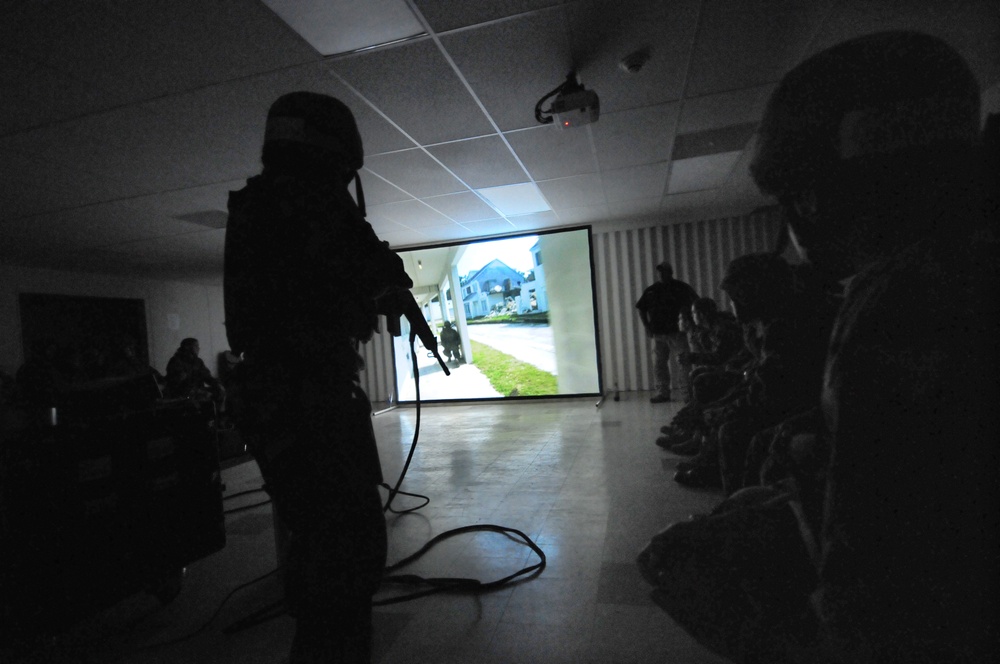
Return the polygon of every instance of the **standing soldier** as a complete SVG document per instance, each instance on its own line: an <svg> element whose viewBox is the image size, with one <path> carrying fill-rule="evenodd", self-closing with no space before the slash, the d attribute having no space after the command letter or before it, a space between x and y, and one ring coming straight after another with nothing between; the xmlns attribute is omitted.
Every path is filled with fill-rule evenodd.
<svg viewBox="0 0 1000 664"><path fill-rule="evenodd" d="M358 380L363 362L356 349L376 331L379 299L413 303L407 289L412 285L399 257L380 241L347 190L363 163L362 141L350 109L332 96L298 91L278 98L269 110L262 154L263 173L249 179L245 188L230 195L225 254L225 309L227 333L232 349L246 355L234 380L235 422L258 463L280 519L290 530L284 573L286 605L297 621L290 662L370 662L371 653L371 599L380 582L386 560L386 531L378 485L383 481L371 420L371 405Z"/></svg>
<svg viewBox="0 0 1000 664"><path fill-rule="evenodd" d="M674 278L672 265L665 262L656 266L661 280L646 288L636 304L644 328L654 343L654 376L657 393L650 400L653 404L671 401L671 390L679 390L685 399L690 399L689 374L679 362L680 354L689 350L686 333L679 331L678 318L681 311L688 310L698 297L690 285Z"/></svg>

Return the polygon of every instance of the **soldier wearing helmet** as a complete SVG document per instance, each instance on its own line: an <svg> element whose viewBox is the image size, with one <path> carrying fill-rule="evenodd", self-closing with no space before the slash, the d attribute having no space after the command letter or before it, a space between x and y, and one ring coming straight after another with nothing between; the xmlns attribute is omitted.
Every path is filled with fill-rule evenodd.
<svg viewBox="0 0 1000 664"><path fill-rule="evenodd" d="M783 487L765 494L770 502L727 511L700 524L681 524L658 535L640 560L647 577L659 587L661 605L706 644L739 661L880 662L976 662L992 660L999 648L996 616L998 567L997 420L998 257L995 225L987 218L980 139L979 84L956 50L935 37L909 32L890 32L859 37L813 56L786 75L767 106L751 171L761 190L777 197L788 222L790 236L803 258L829 278L850 280L832 332L820 396L824 440L829 452L820 487ZM728 580L715 582L715 598L684 596L672 585L684 563L697 556L702 569L714 568ZM777 563L784 569L780 579L770 574ZM743 557L747 562L737 571L730 562Z"/></svg>
<svg viewBox="0 0 1000 664"><path fill-rule="evenodd" d="M351 111L335 98L310 92L294 92L278 98L268 112L262 155L263 173L249 179L244 189L230 194L225 253L224 295L227 334L233 350L246 355L234 380L235 423L260 467L278 515L290 531L284 570L287 606L297 622L290 661L369 662L371 642L371 599L379 584L386 558L386 532L378 486L383 479L371 423L371 406L358 381L362 362L357 347L375 332L380 298L401 299L412 284L398 256L380 241L364 217L360 182L357 205L347 190L363 163L362 142Z"/></svg>

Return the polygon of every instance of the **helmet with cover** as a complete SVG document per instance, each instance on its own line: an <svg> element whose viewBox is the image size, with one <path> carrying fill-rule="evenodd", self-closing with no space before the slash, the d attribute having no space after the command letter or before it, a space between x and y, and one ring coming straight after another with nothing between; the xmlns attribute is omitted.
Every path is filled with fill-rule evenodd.
<svg viewBox="0 0 1000 664"><path fill-rule="evenodd" d="M325 170L331 168L352 172L359 170L363 165L363 145L354 116L346 105L335 97L308 91L298 91L283 95L271 105L267 117L262 160L266 168L274 167L286 170L308 168Z"/></svg>

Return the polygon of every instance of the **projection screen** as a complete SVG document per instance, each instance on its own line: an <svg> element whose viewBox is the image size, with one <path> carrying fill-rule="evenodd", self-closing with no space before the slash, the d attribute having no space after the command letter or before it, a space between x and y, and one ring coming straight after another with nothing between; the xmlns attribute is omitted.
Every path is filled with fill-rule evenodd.
<svg viewBox="0 0 1000 664"><path fill-rule="evenodd" d="M438 341L438 348L452 374L447 377L430 352L415 340L421 402L547 398L598 395L602 393L590 227L576 228L398 251L414 284L413 293ZM403 318L400 325L404 334L393 339L397 401L403 403L417 400L407 320ZM457 332L457 338L446 331L446 326Z"/></svg>

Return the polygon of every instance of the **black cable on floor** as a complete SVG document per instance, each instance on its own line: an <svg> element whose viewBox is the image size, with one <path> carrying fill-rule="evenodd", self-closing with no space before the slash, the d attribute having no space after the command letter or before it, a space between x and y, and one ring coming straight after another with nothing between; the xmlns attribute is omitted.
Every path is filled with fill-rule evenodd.
<svg viewBox="0 0 1000 664"><path fill-rule="evenodd" d="M448 530L434 537L416 552L397 562L386 567L383 583L412 586L428 586L422 590L404 595L373 601L373 606L382 606L410 601L433 594L449 591L454 592L482 593L491 591L519 579L537 576L545 569L547 563L544 551L524 533L515 529L492 524L478 524ZM528 566L497 580L484 582L477 579L454 577L425 577L403 574L395 575L391 573L408 565L420 558L440 542L452 537L472 532L496 532L509 537L516 536L540 558L538 563ZM408 455L395 486L390 487L386 482L379 485L390 491L382 511L404 514L413 512L429 504L430 499L426 496L404 492L400 489L414 455L419 437L421 410L419 372L415 349L415 338L411 334L410 349L415 384L416 406L416 419L413 437ZM226 635L236 633L281 616L286 613L283 599L271 603L236 621L222 630ZM400 494L424 499L423 504L404 510L392 510L391 505L396 496ZM266 575L237 588L223 601L223 605L237 591L277 572L277 568ZM222 609L222 604L211 619L196 632L182 639L191 638L211 623ZM226 514L263 505L271 501L228 510ZM253 492L257 489L230 495L227 499Z"/></svg>
<svg viewBox="0 0 1000 664"><path fill-rule="evenodd" d="M402 510L397 510L389 507L387 502L386 508L391 513L399 515L412 513L426 506L430 501L430 497L420 494L411 493L399 490L397 490L395 494L423 499L424 502L414 507ZM379 486L390 491L394 490L388 484L383 482Z"/></svg>
<svg viewBox="0 0 1000 664"><path fill-rule="evenodd" d="M221 612L226 603L238 592L259 582L277 573L280 568L277 568L269 572L252 580L240 585L233 590L225 597L211 617L196 630L184 636L169 640L146 645L138 648L141 651L161 648L177 644L191 639L198 635L208 628Z"/></svg>
<svg viewBox="0 0 1000 664"><path fill-rule="evenodd" d="M383 509L383 513L390 510L392 503L399 491L413 457L419 437L421 418L420 384L419 375L419 371L415 349L415 337L412 333L410 336L410 352L415 385L416 409L415 427L412 442L405 462L395 486L389 490L389 494Z"/></svg>
<svg viewBox="0 0 1000 664"><path fill-rule="evenodd" d="M462 534L473 532L496 532L508 536L515 535L539 557L538 563L521 569L500 579L488 582L483 582L476 579L456 577L433 577L427 578L416 575L388 575L383 577L382 582L400 585L419 586L428 586L427 589L406 595L373 601L373 606L381 606L403 602L445 591L461 591L477 593L492 591L521 577L537 576L545 569L547 562L544 552L532 539L520 530L492 524L477 524L448 530L434 537L416 552L385 569L387 573L400 569L420 558L441 541Z"/></svg>

